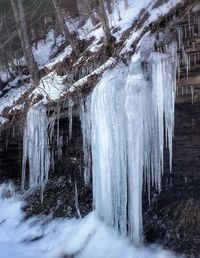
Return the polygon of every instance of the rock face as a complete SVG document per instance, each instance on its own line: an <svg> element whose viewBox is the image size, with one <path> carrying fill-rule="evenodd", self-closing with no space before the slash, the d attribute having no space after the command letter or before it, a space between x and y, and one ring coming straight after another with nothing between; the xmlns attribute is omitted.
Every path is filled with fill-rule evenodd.
<svg viewBox="0 0 200 258"><path fill-rule="evenodd" d="M76 197L76 194L74 182L70 182L63 176L60 177L55 177L49 180L45 188L44 194L44 198L43 203L41 203L40 196L40 189L38 189L33 192L29 192L25 194L24 198L26 201L26 203L23 209L24 209L27 218L31 216L39 215L43 216L44 215L49 215L52 217L77 217L77 218L86 216L92 209L92 192L90 187L85 187L79 179L77 183L78 193Z"/></svg>
<svg viewBox="0 0 200 258"><path fill-rule="evenodd" d="M146 210L144 218L145 233L147 242L156 242L176 251L185 254L189 257L194 257L199 256L200 250L200 197L200 119L199 115L200 105L200 96L199 92L200 86L199 68L200 62L200 29L197 21L200 17L200 12L199 8L194 8L190 6L185 14L181 18L177 25L177 29L179 32L179 48L178 53L181 58L179 78L177 78L177 95L175 117L175 133L173 145L173 167L170 174L168 163L168 158L166 154L165 171L162 184L162 191L160 195L155 195L150 206ZM187 59L184 61L183 55Z"/></svg>
<svg viewBox="0 0 200 258"><path fill-rule="evenodd" d="M200 251L200 198L199 200L200 192L200 121L198 118L198 111L200 108L200 103L193 104L191 103L176 104L174 148L173 153L173 168L171 173L169 172L167 156L166 159L166 165L165 174L163 178L163 183L161 195L155 195L150 206L148 207L144 217L146 240L148 242L155 242L163 245L178 252L186 254L189 256L196 257Z"/></svg>
<svg viewBox="0 0 200 258"><path fill-rule="evenodd" d="M44 200L41 204L40 197L40 189L36 190L33 194L29 194L24 198L27 200L27 204L24 209L25 209L27 216L38 215L51 215L54 217L78 217L87 215L92 209L92 192L91 185L85 188L83 176L83 161L82 140L82 136L79 117L75 116L73 117L72 132L72 140L69 139L69 122L67 117L61 118L59 121L59 138L62 138L62 146L57 145L57 122L55 125L55 130L53 142L53 147L55 155L55 163L54 168L50 172L50 179L45 188L44 195ZM62 153L61 151L60 147L62 147Z"/></svg>
<svg viewBox="0 0 200 258"><path fill-rule="evenodd" d="M150 205L147 204L147 199L144 192L144 225L145 241L148 243L158 243L176 251L185 254L189 257L194 257L199 255L200 251L200 118L199 114L200 106L200 77L199 73L200 61L200 28L198 22L200 19L200 10L188 8L188 10L177 24L177 28L181 29L178 53L182 58L180 65L180 73L177 79L177 97L175 113L175 133L173 145L173 166L171 174L169 170L167 151L165 157L165 170L162 185L162 190L159 196L152 188L152 200ZM40 204L40 190L38 189L33 193L28 193L23 197L27 200L27 204L24 208L26 212L27 216L38 215L51 215L55 217L72 216L80 216L79 212L84 216L92 209L92 193L91 186L85 188L83 181L83 163L82 138L79 119L77 115L73 118L73 133L71 142L68 138L69 133L67 117L60 119L60 134L63 138L64 145L63 145L61 158L58 158L59 151L55 137L53 146L56 154L55 165L55 169L51 171L50 180L46 187L44 194L44 203ZM0 180L13 179L19 184L21 175L22 137L20 133L15 137L10 137L7 145L3 134L0 139ZM187 60L185 63L183 56L187 53ZM76 196L75 185L77 184L78 194Z"/></svg>
<svg viewBox="0 0 200 258"><path fill-rule="evenodd" d="M0 138L0 180L3 181L7 179L11 179L15 181L17 180L19 182L21 174L21 170L22 150L22 138L21 136L15 137L17 136L9 137L9 141L7 137L5 137L5 139L2 135Z"/></svg>
<svg viewBox="0 0 200 258"><path fill-rule="evenodd" d="M62 150L60 157L59 156L61 146L57 144L57 121L55 124L55 129L53 143L53 148L55 155L55 162L54 169L51 168L49 181L45 188L44 195L44 200L41 204L40 192L40 188L26 192L23 197L28 203L23 207L28 217L35 215L50 215L53 217L78 217L87 215L92 209L92 192L91 185L85 188L83 176L83 160L82 141L82 137L80 125L80 121L78 117L73 117L72 138L69 142L69 130L67 117L59 119L59 134L63 141ZM18 134L12 138L9 134L7 145L5 140L6 136L2 134L2 140L0 143L0 161L1 169L0 178L1 182L8 180L13 180L20 189L21 177L22 151L22 134ZM26 186L24 187L28 188L28 177Z"/></svg>

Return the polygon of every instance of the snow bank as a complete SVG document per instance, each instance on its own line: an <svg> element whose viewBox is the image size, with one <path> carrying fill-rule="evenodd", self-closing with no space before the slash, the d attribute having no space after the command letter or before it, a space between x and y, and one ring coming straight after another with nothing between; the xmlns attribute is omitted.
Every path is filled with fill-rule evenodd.
<svg viewBox="0 0 200 258"><path fill-rule="evenodd" d="M19 201L19 195L14 195L14 187L10 184L2 184L0 188L0 257L5 258L59 258L65 255L75 254L77 258L86 258L90 257L95 258L131 258L135 257L140 258L175 258L176 256L169 252L165 251L158 247L153 246L149 248L136 248L129 242L127 238L120 237L114 230L106 226L98 220L94 212L90 214L85 218L80 220L74 219L55 219L48 223L44 218L37 217L24 221L24 215L21 209L23 205L23 203Z"/></svg>

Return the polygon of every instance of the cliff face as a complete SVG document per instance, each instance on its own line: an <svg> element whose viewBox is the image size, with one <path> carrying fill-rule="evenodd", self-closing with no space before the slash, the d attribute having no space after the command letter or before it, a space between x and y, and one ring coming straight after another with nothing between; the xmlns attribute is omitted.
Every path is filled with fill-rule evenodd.
<svg viewBox="0 0 200 258"><path fill-rule="evenodd" d="M199 97L200 81L199 76L200 54L200 37L199 24L200 14L199 10L193 10L190 5L187 13L180 20L176 26L179 32L179 46L183 46L177 51L181 55L187 55L188 60L185 64L181 63L179 77L177 80L177 94L175 110L175 133L173 143L173 167L171 173L169 171L167 154L166 158L165 173L163 179L162 191L160 195L155 197L146 214L145 226L147 241L160 243L176 251L184 253L189 256L198 256L200 251L199 225L200 207L199 197L200 195L200 123L199 114L200 106Z"/></svg>
<svg viewBox="0 0 200 258"><path fill-rule="evenodd" d="M200 59L200 13L199 9L193 9L192 5L188 5L184 10L183 15L179 14L175 24L178 32L177 40L179 46L178 53L180 56L179 72L177 78L177 97L175 109L175 130L173 144L173 165L171 174L169 170L167 150L165 157L165 170L162 183L162 190L160 194L152 189L152 203L148 205L145 198L144 205L144 224L145 238L147 243L158 243L179 252L192 256L198 255L200 251L200 200L200 122L199 115L200 105L200 79L199 75ZM62 108L64 113L59 122L59 133L63 138L62 155L59 159L59 149L56 145L56 132L53 145L55 148L55 170L51 172L50 181L47 186L44 195L44 204L40 204L39 190L32 194L28 194L25 198L29 201L25 208L28 216L35 214L47 214L52 213L56 216L79 216L76 205L77 197L79 201L79 208L82 215L86 214L91 210L92 204L92 193L91 186L85 188L82 175L84 170L82 146L83 142L80 126L80 119L76 107L73 114L72 139L68 138L69 133L68 124L68 109ZM0 148L1 180L9 179L13 179L19 184L21 173L22 145L22 134L18 129L18 133L14 134L10 131L8 136L2 134L0 144ZM76 194L75 182L77 184L78 192L78 197ZM8 144L4 141L8 138ZM58 120L54 126L57 127ZM66 199L71 200L66 203Z"/></svg>

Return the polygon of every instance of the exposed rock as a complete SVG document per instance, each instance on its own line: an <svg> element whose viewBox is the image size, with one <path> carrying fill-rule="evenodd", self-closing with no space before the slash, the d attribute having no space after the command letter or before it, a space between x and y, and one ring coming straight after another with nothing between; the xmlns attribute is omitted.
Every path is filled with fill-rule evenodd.
<svg viewBox="0 0 200 258"><path fill-rule="evenodd" d="M75 193L74 183L67 180L63 177L58 177L60 178L56 178L49 180L49 181L45 188L44 195L44 200L41 204L40 194L40 190L39 188L32 192L25 194L26 205L24 206L24 210L27 218L34 215L50 215L53 217L79 217L78 214L75 203L76 200ZM91 188L88 188L83 185L77 187L79 189L78 193L78 197L79 209L82 216L87 215L92 209L92 193Z"/></svg>
<svg viewBox="0 0 200 258"><path fill-rule="evenodd" d="M167 156L166 159L165 174L163 180L163 185L161 194L154 197L150 206L145 214L144 218L146 241L153 243L158 243L177 252L185 254L189 257L197 257L200 252L200 203L199 199L200 193L200 121L198 111L200 108L200 103L192 104L193 103L176 104L174 149L173 154L173 166L171 174L169 171Z"/></svg>

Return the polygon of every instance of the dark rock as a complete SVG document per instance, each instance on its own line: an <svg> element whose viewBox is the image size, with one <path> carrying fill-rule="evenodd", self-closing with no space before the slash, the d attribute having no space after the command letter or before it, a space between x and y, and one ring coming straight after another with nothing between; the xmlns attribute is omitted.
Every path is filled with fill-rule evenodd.
<svg viewBox="0 0 200 258"><path fill-rule="evenodd" d="M198 257L200 253L200 198L200 161L199 157L200 149L200 118L197 111L200 109L200 103L194 104L190 103L176 104L175 128L175 132L173 152L173 165L172 172L169 171L168 154L165 154L165 173L163 178L161 195L159 195L154 191L154 196L150 205L145 204L146 210L144 217L144 228L146 241L150 243L158 243L181 254L185 254L189 257Z"/></svg>
<svg viewBox="0 0 200 258"><path fill-rule="evenodd" d="M75 191L74 184L63 177L58 178L50 179L45 188L44 193L44 199L42 204L41 201L41 191L39 188L29 194L25 195L26 204L23 209L24 209L27 218L31 216L40 215L50 215L53 217L78 217L78 214L75 203ZM78 191L78 195L79 207L80 212L83 217L89 213L92 209L92 193L91 188L87 188L83 185L79 185L77 182Z"/></svg>

